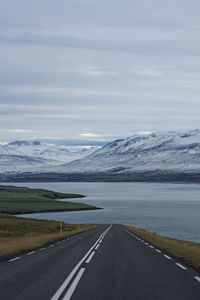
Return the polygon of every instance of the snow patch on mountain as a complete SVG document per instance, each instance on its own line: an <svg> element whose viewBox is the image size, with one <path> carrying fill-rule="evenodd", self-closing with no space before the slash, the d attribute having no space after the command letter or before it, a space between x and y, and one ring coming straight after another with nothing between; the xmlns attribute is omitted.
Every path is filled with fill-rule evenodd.
<svg viewBox="0 0 200 300"><path fill-rule="evenodd" d="M13 172L43 172L48 171L50 167L59 165L78 159L82 158L90 154L99 148L98 147L82 148L75 147L59 146L42 143L39 141L31 141L21 140L19 141L15 141L5 144L0 144L0 173Z"/></svg>
<svg viewBox="0 0 200 300"><path fill-rule="evenodd" d="M185 172L195 172L200 171L200 132L198 129L193 131L183 132L174 132L176 131L169 132L153 133L146 135L136 135L122 139L116 140L106 145L85 158L77 160L61 166L57 169L58 172L69 173L94 173L98 172L119 173L126 173L154 171Z"/></svg>

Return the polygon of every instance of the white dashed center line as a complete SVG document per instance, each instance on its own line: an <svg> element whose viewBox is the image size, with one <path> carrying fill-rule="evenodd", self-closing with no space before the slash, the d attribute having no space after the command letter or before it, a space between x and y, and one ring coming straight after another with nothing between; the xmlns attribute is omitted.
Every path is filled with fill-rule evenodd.
<svg viewBox="0 0 200 300"><path fill-rule="evenodd" d="M99 248L100 244L99 244L93 249L97 250Z"/></svg>
<svg viewBox="0 0 200 300"><path fill-rule="evenodd" d="M90 254L93 253L95 251L92 251L96 246L99 242L102 237L103 234L105 235L109 230L112 226L112 224L110 227L106 229L106 231L100 236L94 244L88 251L84 256L74 268L62 284L56 292L51 299L52 300L58 300L62 294L69 284L73 277L76 273L80 267L81 265L88 257L90 255L90 261L92 258ZM80 270L78 274L73 282L75 287L80 279L85 269L82 268L83 269L81 273L80 274L81 268ZM72 293L68 293L69 291L66 293L64 298L65 300L70 299L74 289L71 289ZM69 290L71 288L70 286Z"/></svg>
<svg viewBox="0 0 200 300"><path fill-rule="evenodd" d="M88 258L85 262L85 263L89 263L93 257L95 253L95 251L92 251L92 252Z"/></svg>
<svg viewBox="0 0 200 300"><path fill-rule="evenodd" d="M67 292L63 298L63 300L69 300L71 297L75 289L83 274L85 270L85 268L81 268L77 275L72 283L72 284Z"/></svg>

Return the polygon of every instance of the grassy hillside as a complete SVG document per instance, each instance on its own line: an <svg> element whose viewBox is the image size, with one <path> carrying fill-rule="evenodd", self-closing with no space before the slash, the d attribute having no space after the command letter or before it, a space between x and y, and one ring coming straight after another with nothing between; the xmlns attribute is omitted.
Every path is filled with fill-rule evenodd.
<svg viewBox="0 0 200 300"><path fill-rule="evenodd" d="M21 218L6 214L0 214L0 257L8 256L26 250L28 250L39 247L50 241L56 240L60 238L60 222L56 221L37 220ZM68 224L62 223L63 233L63 237L71 235L97 227L99 225L80 224Z"/></svg>
<svg viewBox="0 0 200 300"><path fill-rule="evenodd" d="M59 193L47 190L39 189L32 189L24 187L6 186L0 186L0 212L3 213L18 214L25 213L29 213L57 211L66 211L96 209L96 207L85 204L80 203L68 202L55 201L55 199L70 198L81 198L85 196L78 194L67 194Z"/></svg>
<svg viewBox="0 0 200 300"><path fill-rule="evenodd" d="M131 226L123 226L127 229L143 239L170 254L178 258L187 264L195 268L200 271L200 244L198 243L186 241L179 240L171 238L160 236L155 233L148 232L143 229L139 229Z"/></svg>

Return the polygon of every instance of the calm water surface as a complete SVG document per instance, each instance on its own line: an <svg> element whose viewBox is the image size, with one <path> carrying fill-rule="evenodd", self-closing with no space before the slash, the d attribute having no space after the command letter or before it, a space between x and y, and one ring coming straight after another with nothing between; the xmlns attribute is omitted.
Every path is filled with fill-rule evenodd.
<svg viewBox="0 0 200 300"><path fill-rule="evenodd" d="M68 183L13 183L14 185L50 189L58 192L73 193L80 193L88 196L82 199L74 199L69 201L82 202L104 208L105 209L93 211L71 212L47 213L26 215L27 217L45 219L61 220L70 223L111 223L134 224L135 226L145 228L147 222L151 231L162 235L169 236L181 239L200 242L200 185L196 184L151 183L128 183L124 182L116 183Z"/></svg>

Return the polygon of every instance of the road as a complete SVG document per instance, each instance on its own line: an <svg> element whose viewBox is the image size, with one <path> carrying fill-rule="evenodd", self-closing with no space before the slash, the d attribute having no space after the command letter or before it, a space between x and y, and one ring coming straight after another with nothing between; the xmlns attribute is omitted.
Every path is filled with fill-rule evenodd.
<svg viewBox="0 0 200 300"><path fill-rule="evenodd" d="M87 232L79 234L71 238L65 239L61 242L51 244L45 247L14 257L9 260L0 263L0 300L43 300L47 299L52 300L64 299L81 300L132 300L200 300L200 274L194 270L149 244L135 236L118 225L102 225L102 226Z"/></svg>

